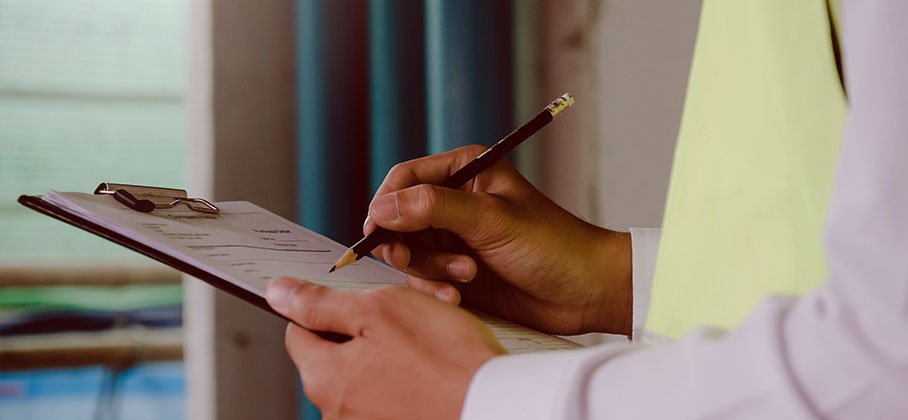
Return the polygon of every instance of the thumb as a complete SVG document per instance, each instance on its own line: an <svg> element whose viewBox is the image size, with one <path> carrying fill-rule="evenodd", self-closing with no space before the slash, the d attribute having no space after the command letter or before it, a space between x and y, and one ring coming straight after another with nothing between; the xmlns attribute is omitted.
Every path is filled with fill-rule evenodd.
<svg viewBox="0 0 908 420"><path fill-rule="evenodd" d="M394 192L377 196L370 205L369 213L370 219L380 226L393 231L402 232L412 232L431 228L447 230L465 238L478 227L483 219L488 220L489 212L500 207L495 197L489 194L468 192L446 188L428 184L421 184Z"/></svg>

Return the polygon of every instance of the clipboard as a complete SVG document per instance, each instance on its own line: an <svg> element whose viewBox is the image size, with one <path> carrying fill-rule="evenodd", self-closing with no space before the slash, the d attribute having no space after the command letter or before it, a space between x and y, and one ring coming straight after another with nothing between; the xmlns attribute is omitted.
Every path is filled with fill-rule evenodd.
<svg viewBox="0 0 908 420"><path fill-rule="evenodd" d="M155 208L170 209L175 205L186 205L187 209L164 210L164 214L175 219L214 220L235 217L259 217L250 215L262 215L293 226L282 225L276 229L262 220L268 230L250 230L265 233L269 237L256 237L279 248L265 248L255 243L202 244L194 247L208 250L213 247L235 247L284 252L334 252L340 255L345 247L269 212L251 203L238 201L218 203L223 210L220 215L212 214L220 209L206 200L210 207L198 200L189 198L183 190L120 184L101 183L94 195L113 194L122 189L129 194L124 200L116 199L113 203L105 198L103 206L122 204L126 209L114 209L114 213L107 212L108 216L120 220L129 211L144 213L154 212ZM261 283L253 290L235 282L241 278L236 271L212 268L210 259L184 258L189 254L172 253L176 249L194 248L184 243L175 247L155 246L155 242L148 242L148 235L163 235L159 228L150 228L146 236L131 236L128 229L119 231L116 225L105 225L103 219L92 219L90 213L78 212L86 208L77 204L71 208L65 204L80 200L84 204L99 201L89 199L90 194L50 192L51 196L21 195L17 201L24 206L38 212L137 252L205 282L288 322L294 321L272 310L264 297ZM562 338L539 332L469 308L465 308L487 326L509 352L518 353L575 348L579 345ZM366 290L388 284L404 284L401 273L373 260L361 261L345 272L349 279L330 279L336 286L343 283L348 290ZM306 236L334 250L283 248L298 246L290 243L281 244L272 237L275 233ZM350 341L349 336L332 332L311 331L325 339L336 342ZM76 194L60 202L59 194ZM369 282L357 276L371 275ZM155 215L143 214L136 219L147 218ZM272 264L283 264L275 260L264 260ZM284 274L267 270L271 276ZM300 242L288 237L288 242ZM147 199L154 203L140 203ZM277 278L265 276L258 279ZM312 266L305 272L312 273Z"/></svg>
<svg viewBox="0 0 908 420"><path fill-rule="evenodd" d="M265 299L222 278L191 264L182 261L124 235L113 231L70 212L44 200L40 196L22 195L16 201L30 209L100 237L148 257L205 282L214 287L251 304L284 320L290 322L294 321L273 310ZM346 342L351 337L336 333L315 331L320 337L336 342ZM114 184L102 183L99 188L108 185L123 186L127 184ZM158 187L131 186L131 187L152 188ZM96 194L102 194L96 190Z"/></svg>
<svg viewBox="0 0 908 420"><path fill-rule="evenodd" d="M204 281L211 285L288 321L290 320L272 309L264 299L223 279L192 265L185 263L137 241L103 227L45 201L39 196L21 195L17 201L24 206L37 212L58 220L103 238L153 259L184 273Z"/></svg>

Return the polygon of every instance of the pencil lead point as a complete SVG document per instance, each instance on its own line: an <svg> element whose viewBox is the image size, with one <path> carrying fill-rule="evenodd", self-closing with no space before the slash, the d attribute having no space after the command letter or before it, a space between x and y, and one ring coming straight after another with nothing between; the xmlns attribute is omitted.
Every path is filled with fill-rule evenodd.
<svg viewBox="0 0 908 420"><path fill-rule="evenodd" d="M352 249L348 249L338 260L330 272L337 270L355 262L357 259L357 255Z"/></svg>
<svg viewBox="0 0 908 420"><path fill-rule="evenodd" d="M336 269L336 264L334 267L333 265L329 271L329 273L333 273Z"/></svg>

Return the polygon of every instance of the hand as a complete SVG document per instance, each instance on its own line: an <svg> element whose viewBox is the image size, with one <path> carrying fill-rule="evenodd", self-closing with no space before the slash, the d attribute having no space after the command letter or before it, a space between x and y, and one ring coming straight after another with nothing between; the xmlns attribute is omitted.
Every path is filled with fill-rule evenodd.
<svg viewBox="0 0 908 420"><path fill-rule="evenodd" d="M375 256L409 274L409 286L456 304L462 298L475 307L545 332L560 334L576 334L594 331L630 334L632 316L630 234L614 232L591 225L562 209L536 189L505 160L499 161L458 190L437 187L445 178L484 151L484 147L468 146L445 153L426 157L397 165L389 173L374 197L363 231L367 234L379 226L398 232L408 232L375 249Z"/></svg>
<svg viewBox="0 0 908 420"><path fill-rule="evenodd" d="M272 308L295 322L289 324L285 336L285 347L298 369L308 397L322 412L325 418L428 419L459 419L469 383L479 367L494 356L505 352L485 326L467 312L402 286L392 286L365 293L342 292L305 282L285 278L272 281L267 290L267 299ZM351 340L340 344L325 340L314 334L311 330L334 332L352 336Z"/></svg>

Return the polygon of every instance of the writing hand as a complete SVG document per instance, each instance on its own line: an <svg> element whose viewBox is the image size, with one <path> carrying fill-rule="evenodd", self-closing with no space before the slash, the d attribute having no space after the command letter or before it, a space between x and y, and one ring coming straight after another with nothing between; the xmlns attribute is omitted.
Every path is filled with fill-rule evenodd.
<svg viewBox="0 0 908 420"><path fill-rule="evenodd" d="M629 334L631 327L630 234L614 232L591 225L561 208L536 189L505 160L499 161L457 190L435 186L486 149L480 146L468 146L451 151L399 164L390 171L374 197L364 229L367 234L378 225L401 234L393 241L376 248L375 255L395 267L410 274L409 283L412 287L453 303L463 299L485 311L549 333L574 334L596 331Z"/></svg>
<svg viewBox="0 0 908 420"><path fill-rule="evenodd" d="M406 287L392 286L365 293L342 292L302 281L284 278L273 281L267 289L267 301L278 312L296 322L288 325L285 335L285 345L300 374L307 395L326 418L401 419L459 419L469 383L481 365L504 350L485 326L467 312ZM339 344L321 338L309 330L341 333L353 338Z"/></svg>

